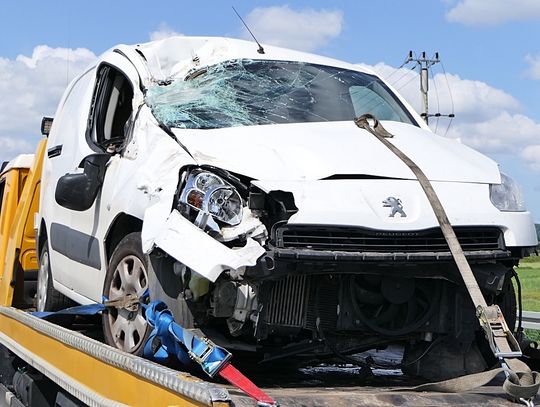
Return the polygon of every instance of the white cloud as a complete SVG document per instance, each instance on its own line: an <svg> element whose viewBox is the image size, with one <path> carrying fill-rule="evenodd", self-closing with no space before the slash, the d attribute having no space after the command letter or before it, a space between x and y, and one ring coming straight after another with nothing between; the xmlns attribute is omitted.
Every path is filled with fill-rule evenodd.
<svg viewBox="0 0 540 407"><path fill-rule="evenodd" d="M499 89L494 88L483 82L475 80L462 79L458 75L437 73L429 82L429 113L435 113L440 109L439 113L445 114L452 113L452 106L454 106L453 112L462 120L477 122L493 118L503 111L517 112L521 107L518 101L511 95ZM419 74L408 67L397 69L382 63L370 67L381 75L404 96L419 113L422 108L419 86Z"/></svg>
<svg viewBox="0 0 540 407"><path fill-rule="evenodd" d="M540 153L534 162L531 151L538 152L537 148L532 151L529 147L539 144L540 140L540 124L520 113L522 107L518 101L508 93L480 81L462 79L458 75L448 74L448 85L443 74L437 74L430 80L429 103L430 107L429 112L447 114L452 112L452 100L456 116L446 135L448 119L440 119L437 127L437 119L430 117L430 125L438 134L459 139L465 144L485 153L497 153L512 154L526 158L531 167L540 170ZM422 107L419 86L419 76L417 72L406 68L397 69L382 63L370 67L382 76L403 95L408 102L420 113ZM450 96L448 88L453 92Z"/></svg>
<svg viewBox="0 0 540 407"><path fill-rule="evenodd" d="M23 55L17 56L16 61L22 62L29 68L36 68L38 64L43 62L43 61L56 59L54 60L66 61L69 59L70 63L77 63L81 61L85 63L95 58L94 52L84 48L71 49L61 48L51 48L46 45L39 45L34 48L31 58Z"/></svg>
<svg viewBox="0 0 540 407"><path fill-rule="evenodd" d="M528 117L518 113L512 114L503 110L496 116L480 121L466 121L460 122L456 120L456 125L449 131L449 136L460 138L469 145L481 151L486 152L518 154L531 143L538 142L538 136L540 133L540 124L535 122Z"/></svg>
<svg viewBox="0 0 540 407"><path fill-rule="evenodd" d="M33 152L36 146L30 142L26 140L6 137L0 137L0 151L4 152L5 151L15 152L20 153L26 152L30 153ZM6 161L12 158L12 156L6 156L2 161Z"/></svg>
<svg viewBox="0 0 540 407"><path fill-rule="evenodd" d="M526 75L531 78L536 80L540 80L540 54L534 56L529 54L525 56L525 60L529 65L529 67L526 72Z"/></svg>
<svg viewBox="0 0 540 407"><path fill-rule="evenodd" d="M20 55L13 59L0 58L0 114L0 161L11 159L17 154L33 152L40 135L40 124L42 116L53 116L60 98L70 80L84 69L96 57L91 51L81 48L76 49L54 48L43 45L35 47L31 56Z"/></svg>
<svg viewBox="0 0 540 407"><path fill-rule="evenodd" d="M449 21L457 22L472 26L477 25L494 25L510 21L519 21L540 19L540 1L536 0L460 0L459 3L452 8L447 12L446 16Z"/></svg>
<svg viewBox="0 0 540 407"><path fill-rule="evenodd" d="M178 32L177 32L172 28L165 23L161 23L156 31L151 32L150 35L150 40L153 41L159 40L171 37L178 36L182 36L184 35Z"/></svg>
<svg viewBox="0 0 540 407"><path fill-rule="evenodd" d="M521 154L521 156L532 170L540 171L540 145L536 144L535 145L531 145L524 148Z"/></svg>
<svg viewBox="0 0 540 407"><path fill-rule="evenodd" d="M247 24L260 42L305 51L312 51L327 44L330 40L340 35L343 27L343 13L339 11L334 11L307 9L296 11L285 5L263 8L256 8L249 13L245 19ZM244 38L252 38L245 30Z"/></svg>

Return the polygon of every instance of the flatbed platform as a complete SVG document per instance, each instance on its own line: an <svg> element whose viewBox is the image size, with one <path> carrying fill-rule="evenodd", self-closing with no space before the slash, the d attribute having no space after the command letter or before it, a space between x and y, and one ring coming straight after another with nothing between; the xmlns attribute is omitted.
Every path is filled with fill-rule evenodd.
<svg viewBox="0 0 540 407"><path fill-rule="evenodd" d="M175 370L117 350L84 335L42 320L20 310L9 307L0 307L0 343L20 358L85 404L98 406L125 405L156 406L165 405L188 406L239 407L256 406L255 401L232 386L201 379L189 373ZM469 392L458 394L407 391L405 387L420 384L417 380L406 377L398 370L375 370L374 375L366 379L359 373L360 369L351 365L330 365L307 368L281 367L270 368L263 365L243 371L256 383L283 406L321 407L328 406L342 407L361 406L421 406L440 405L508 406L517 405L507 399L501 387L503 379ZM383 356L388 361L397 360L399 356L392 349ZM535 402L540 403L538 395Z"/></svg>
<svg viewBox="0 0 540 407"><path fill-rule="evenodd" d="M507 399L501 387L502 382L479 388L470 392L458 394L433 393L429 392L424 393L401 391L397 388L379 387L329 387L301 388L297 387L289 388L264 388L267 393L280 402L281 406L300 407L346 407L357 406L361 407L374 406L435 406L517 406ZM228 389L235 407L254 406L253 401L232 389ZM537 405L540 400L537 395L535 402Z"/></svg>
<svg viewBox="0 0 540 407"><path fill-rule="evenodd" d="M407 388L423 383L420 380L403 375L400 370L390 370L374 369L372 377L364 379L360 373L360 368L349 365L341 366L329 365L309 368L292 369L288 371L273 369L266 372L251 370L248 375L271 396L280 402L281 406L306 407L397 406L487 406L514 406L518 405L508 399L502 388L504 376L500 375L488 385L480 387L472 391L458 394L408 391ZM253 406L253 401L234 388L227 387L235 407ZM399 349L391 348L385 351L376 352L378 361L397 362L400 358ZM535 400L536 405L540 404L540 398L538 395Z"/></svg>

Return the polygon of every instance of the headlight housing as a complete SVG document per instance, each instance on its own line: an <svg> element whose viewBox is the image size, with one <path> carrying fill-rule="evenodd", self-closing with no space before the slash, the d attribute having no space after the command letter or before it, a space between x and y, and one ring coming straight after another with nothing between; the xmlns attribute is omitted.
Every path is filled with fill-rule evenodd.
<svg viewBox="0 0 540 407"><path fill-rule="evenodd" d="M185 186L180 196L180 202L181 202L200 212L196 222L201 228L207 224L209 214L214 219L231 226L236 226L242 221L243 202L241 197L235 187L214 173L200 169L192 171L187 178Z"/></svg>
<svg viewBox="0 0 540 407"><path fill-rule="evenodd" d="M502 173L501 174L501 184L490 184L490 199L494 206L501 211L510 212L521 212L526 211L523 195L520 187L513 179Z"/></svg>

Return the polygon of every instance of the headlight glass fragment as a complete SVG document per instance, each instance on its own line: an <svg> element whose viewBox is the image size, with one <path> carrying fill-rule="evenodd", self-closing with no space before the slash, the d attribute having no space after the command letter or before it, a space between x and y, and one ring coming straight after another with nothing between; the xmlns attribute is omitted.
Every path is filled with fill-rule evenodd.
<svg viewBox="0 0 540 407"><path fill-rule="evenodd" d="M520 187L513 179L502 173L501 174L501 184L490 184L490 199L494 206L501 211L510 212L521 212L526 211L526 208L522 192Z"/></svg>
<svg viewBox="0 0 540 407"><path fill-rule="evenodd" d="M180 196L180 202L188 205L203 214L209 214L216 220L231 226L236 226L241 222L242 216L243 204L242 199L234 187L220 177L210 172L198 169L191 172L186 181L186 184Z"/></svg>

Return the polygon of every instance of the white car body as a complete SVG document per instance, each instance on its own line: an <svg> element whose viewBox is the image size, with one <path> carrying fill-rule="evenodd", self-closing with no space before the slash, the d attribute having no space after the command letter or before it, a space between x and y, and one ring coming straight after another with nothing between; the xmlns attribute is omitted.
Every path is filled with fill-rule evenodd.
<svg viewBox="0 0 540 407"><path fill-rule="evenodd" d="M209 166L250 178L251 186L267 194L277 190L292 193L297 210L287 220L288 225L344 226L375 231L381 236L401 236L439 227L431 206L412 172L371 134L355 126L353 120L226 127L210 129L171 128L166 132L153 114L143 92L160 82L181 80L194 70L232 60L298 61L359 72L367 72L358 66L320 56L267 46L263 55L252 42L220 38L177 37L135 46L121 45L106 52L90 67L70 84L57 110L48 141L49 157L45 157L42 180L40 236L48 236L52 277L55 289L80 304L100 302L112 248L107 246L112 240L109 233L120 215L140 220L143 248L147 255L159 250L186 266L211 285L228 273L241 281L243 273L265 256L270 232L244 204L243 221L237 226L221 226L221 239L208 234L174 208L183 168ZM536 232L528 211L500 211L490 200L490 185L501 184L501 175L495 162L457 141L435 135L405 100L393 91L416 125L390 121L381 122L394 137L390 140L417 163L431 181L454 227L493 227L501 230L502 246L515 259L527 254L537 245ZM125 143L120 151L111 152L100 192L90 208L77 211L59 205L54 198L59 179L66 174L81 173L80 163L88 155L105 151L92 143L92 135L87 132L97 72L105 64L121 71L132 84L133 96ZM406 217L394 212L382 202L391 197L399 200ZM245 235L244 246L235 247L224 243ZM251 304L246 307L248 313L255 310L256 305ZM235 315L244 311L236 306Z"/></svg>

